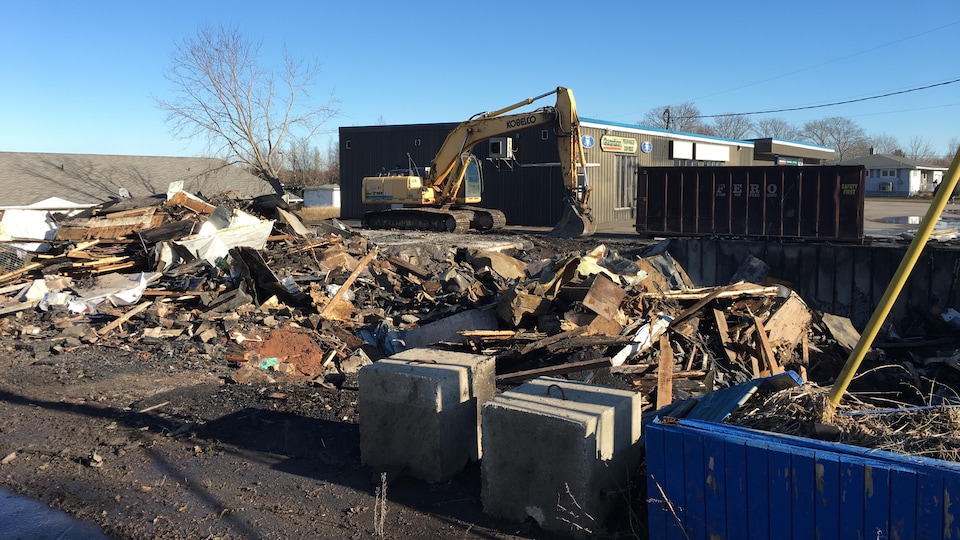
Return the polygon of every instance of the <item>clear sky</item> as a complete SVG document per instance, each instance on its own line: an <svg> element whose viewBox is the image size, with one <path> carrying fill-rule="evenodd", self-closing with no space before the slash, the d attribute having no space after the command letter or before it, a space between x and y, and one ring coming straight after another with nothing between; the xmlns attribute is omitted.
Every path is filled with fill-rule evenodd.
<svg viewBox="0 0 960 540"><path fill-rule="evenodd" d="M701 0L648 2L551 1L469 2L398 0L270 2L230 1L88 1L0 0L0 74L0 151L186 156L204 154L202 142L175 140L154 100L171 95L164 73L177 44L205 25L228 25L263 43L263 60L279 61L283 46L295 57L319 60L323 69L311 94L319 104L332 94L340 101L341 115L326 125L334 134L338 126L454 122L566 85L574 91L581 116L624 123L637 123L650 108L691 101L705 114L745 112L823 104L900 91L960 79L960 2L956 0L818 0L771 2L726 2ZM924 137L939 154L952 153L948 142L960 139L960 82L852 104L769 115L797 124L830 116L850 117L870 135L888 134L906 146L912 137ZM330 138L318 137L314 145L325 150Z"/></svg>

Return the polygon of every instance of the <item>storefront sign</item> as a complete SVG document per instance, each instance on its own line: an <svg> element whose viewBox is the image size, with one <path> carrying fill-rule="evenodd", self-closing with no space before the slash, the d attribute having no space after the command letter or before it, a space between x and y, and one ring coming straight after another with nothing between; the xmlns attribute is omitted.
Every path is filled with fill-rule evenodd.
<svg viewBox="0 0 960 540"><path fill-rule="evenodd" d="M621 137L608 135L604 135L601 139L601 149L607 152L628 153L635 154L637 151L637 139L633 138Z"/></svg>
<svg viewBox="0 0 960 540"><path fill-rule="evenodd" d="M581 135L581 143L584 149L588 149L593 148L595 144L595 138L589 135Z"/></svg>

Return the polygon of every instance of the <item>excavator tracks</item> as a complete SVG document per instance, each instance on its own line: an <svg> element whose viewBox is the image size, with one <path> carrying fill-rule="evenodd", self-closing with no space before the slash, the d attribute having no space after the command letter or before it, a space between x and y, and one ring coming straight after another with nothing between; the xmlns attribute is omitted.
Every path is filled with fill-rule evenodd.
<svg viewBox="0 0 960 540"><path fill-rule="evenodd" d="M371 229L379 229L420 230L438 232L462 233L468 231L473 214L469 212L437 208L400 208L365 213L363 219L364 226Z"/></svg>
<svg viewBox="0 0 960 540"><path fill-rule="evenodd" d="M446 208L401 208L368 212L364 214L363 221L364 226L371 229L379 229L418 230L438 232L463 233L469 230L482 231L501 229L506 225L505 215L499 210L467 206L455 206Z"/></svg>

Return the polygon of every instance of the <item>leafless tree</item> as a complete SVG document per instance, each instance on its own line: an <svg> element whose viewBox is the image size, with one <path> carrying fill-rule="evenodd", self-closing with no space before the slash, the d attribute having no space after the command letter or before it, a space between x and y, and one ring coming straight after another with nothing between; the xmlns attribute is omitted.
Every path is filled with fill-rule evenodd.
<svg viewBox="0 0 960 540"><path fill-rule="evenodd" d="M754 132L758 137L765 138L767 137L788 140L799 141L802 137L802 130L798 127L780 118L762 118L755 123Z"/></svg>
<svg viewBox="0 0 960 540"><path fill-rule="evenodd" d="M874 148L875 153L882 154L894 154L902 148L898 140L894 137L886 133L882 133L878 135L869 137L869 145Z"/></svg>
<svg viewBox="0 0 960 540"><path fill-rule="evenodd" d="M704 123L699 109L691 102L686 102L681 104L656 107L649 110L638 124L651 127L691 133L706 134L712 134L710 127Z"/></svg>
<svg viewBox="0 0 960 540"><path fill-rule="evenodd" d="M286 154L286 167L283 174L283 181L285 185L298 187L318 185L322 182L319 181L325 165L322 155L317 148L304 143L291 143Z"/></svg>
<svg viewBox="0 0 960 540"><path fill-rule="evenodd" d="M327 184L335 184L339 182L339 144L335 139L330 144L325 154L315 147L304 144L292 144L286 154L287 162L283 177L285 185L300 187L309 186L315 186Z"/></svg>
<svg viewBox="0 0 960 540"><path fill-rule="evenodd" d="M830 117L805 123L803 129L804 138L808 141L818 145L833 148L835 152L836 162L867 155L869 146L868 140L862 128L852 120L844 117Z"/></svg>
<svg viewBox="0 0 960 540"><path fill-rule="evenodd" d="M300 104L309 97L309 89L319 74L319 63L295 60L284 50L282 68L274 70L262 67L260 59L261 42L252 41L235 29L224 27L202 27L195 37L184 40L177 48L172 58L172 67L164 74L173 85L173 96L169 99L157 99L158 106L165 111L173 133L181 138L206 137L210 149L218 156L245 167L270 184L278 194L284 193L280 178L285 161L282 150L288 139L308 140L320 131L326 122L338 113L338 101L332 96L320 105Z"/></svg>
<svg viewBox="0 0 960 540"><path fill-rule="evenodd" d="M913 136L910 140L905 152L907 158L923 162L931 161L937 157L937 154L932 144L927 140L921 136Z"/></svg>
<svg viewBox="0 0 960 540"><path fill-rule="evenodd" d="M716 117L712 125L713 134L719 137L734 139L743 139L749 136L754 130L753 122L746 115L734 114L729 114Z"/></svg>

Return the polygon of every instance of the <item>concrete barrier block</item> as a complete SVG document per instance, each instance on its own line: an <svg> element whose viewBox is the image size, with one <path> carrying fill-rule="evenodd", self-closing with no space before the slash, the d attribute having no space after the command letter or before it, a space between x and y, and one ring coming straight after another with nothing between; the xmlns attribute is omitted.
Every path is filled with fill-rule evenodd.
<svg viewBox="0 0 960 540"><path fill-rule="evenodd" d="M638 393L542 376L495 397L482 405L483 459L481 497L485 513L494 517L521 522L532 516L545 531L576 538L584 538L597 534L605 520L621 501L612 500L603 493L624 488L637 469L641 453L639 442L642 397Z"/></svg>
<svg viewBox="0 0 960 540"><path fill-rule="evenodd" d="M387 468L403 468L412 476L431 482L445 481L461 471L470 460L479 460L481 448L479 422L480 404L495 393L495 361L493 357L428 349L412 349L362 368L359 373L359 401L361 460L367 466Z"/></svg>

